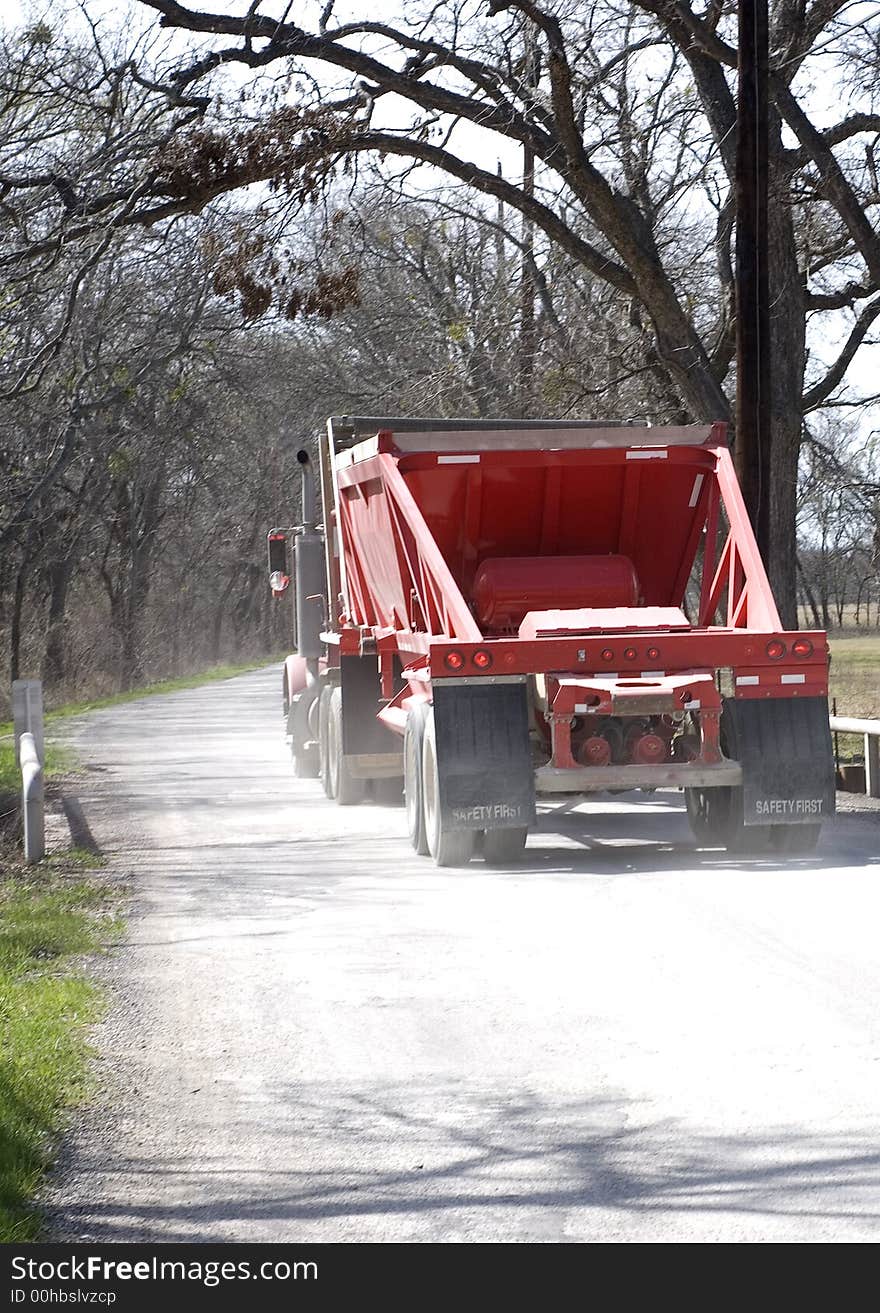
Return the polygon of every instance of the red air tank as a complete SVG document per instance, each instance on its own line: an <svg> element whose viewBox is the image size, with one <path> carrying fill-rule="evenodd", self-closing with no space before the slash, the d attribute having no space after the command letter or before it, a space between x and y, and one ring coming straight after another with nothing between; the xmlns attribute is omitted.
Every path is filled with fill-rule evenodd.
<svg viewBox="0 0 880 1313"><path fill-rule="evenodd" d="M633 607L639 603L639 584L632 561L624 555L581 555L567 556L490 558L483 561L476 574L473 591L478 622L485 628L495 630L519 626L527 612L592 607Z"/></svg>

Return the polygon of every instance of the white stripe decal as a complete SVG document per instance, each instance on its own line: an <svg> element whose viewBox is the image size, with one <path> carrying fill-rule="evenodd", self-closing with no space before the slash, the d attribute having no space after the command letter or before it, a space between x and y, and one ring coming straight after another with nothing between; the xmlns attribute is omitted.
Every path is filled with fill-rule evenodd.
<svg viewBox="0 0 880 1313"><path fill-rule="evenodd" d="M690 499L688 505L689 509L695 507L697 502L704 479L704 475L700 473L696 475Z"/></svg>
<svg viewBox="0 0 880 1313"><path fill-rule="evenodd" d="M783 684L800 684L806 682L806 675L802 673L800 674L782 674L779 681Z"/></svg>
<svg viewBox="0 0 880 1313"><path fill-rule="evenodd" d="M438 455L437 460L437 464L455 464L476 463L480 463L480 454L472 455Z"/></svg>
<svg viewBox="0 0 880 1313"><path fill-rule="evenodd" d="M626 453L626 460L633 460L666 459L668 455L667 449L629 449Z"/></svg>
<svg viewBox="0 0 880 1313"><path fill-rule="evenodd" d="M665 671L640 671L640 677L644 679L647 678L661 678L665 677Z"/></svg>
<svg viewBox="0 0 880 1313"><path fill-rule="evenodd" d="M757 685L761 682L759 676L736 676L736 683L738 686L747 685Z"/></svg>

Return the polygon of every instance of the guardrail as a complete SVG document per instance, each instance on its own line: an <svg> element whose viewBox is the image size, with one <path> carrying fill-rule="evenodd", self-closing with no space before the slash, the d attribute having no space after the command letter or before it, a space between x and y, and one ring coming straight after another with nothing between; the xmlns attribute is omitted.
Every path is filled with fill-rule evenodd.
<svg viewBox="0 0 880 1313"><path fill-rule="evenodd" d="M871 720L831 715L830 720L831 732L859 734L864 736L864 750L866 795L875 798L880 798L880 720Z"/></svg>
<svg viewBox="0 0 880 1313"><path fill-rule="evenodd" d="M44 738L42 685L40 680L18 680L13 682L13 707L16 759L22 773L22 790L25 858L28 863L38 863L45 855L44 787L43 782Z"/></svg>
<svg viewBox="0 0 880 1313"><path fill-rule="evenodd" d="M43 768L38 756L34 734L27 732L21 735L19 747L22 787L25 861L32 864L40 861L45 855L45 830Z"/></svg>

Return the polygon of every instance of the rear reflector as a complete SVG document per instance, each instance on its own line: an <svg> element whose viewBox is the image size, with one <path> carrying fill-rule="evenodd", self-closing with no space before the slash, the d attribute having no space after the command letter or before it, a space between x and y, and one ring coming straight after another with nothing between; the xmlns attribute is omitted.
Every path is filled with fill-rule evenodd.
<svg viewBox="0 0 880 1313"><path fill-rule="evenodd" d="M450 670L458 671L462 669L464 665L464 657L459 651L449 651L444 658L444 663Z"/></svg>

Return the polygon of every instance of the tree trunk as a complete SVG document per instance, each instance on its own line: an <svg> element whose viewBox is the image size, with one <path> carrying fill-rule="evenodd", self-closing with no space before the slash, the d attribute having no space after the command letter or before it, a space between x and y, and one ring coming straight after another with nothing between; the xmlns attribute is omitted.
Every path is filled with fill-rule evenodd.
<svg viewBox="0 0 880 1313"><path fill-rule="evenodd" d="M796 569L801 581L804 595L808 604L815 628L819 629L822 627L818 608L815 596L799 558L796 556Z"/></svg>
<svg viewBox="0 0 880 1313"><path fill-rule="evenodd" d="M20 655L22 631L22 618L26 583L29 570L29 558L25 555L16 576L10 631L10 677L13 682L20 678Z"/></svg>
<svg viewBox="0 0 880 1313"><path fill-rule="evenodd" d="M42 666L42 679L47 686L62 684L66 674L65 620L68 590L74 559L72 553L63 559L54 563L50 570L50 598L47 619L47 631L46 644Z"/></svg>

